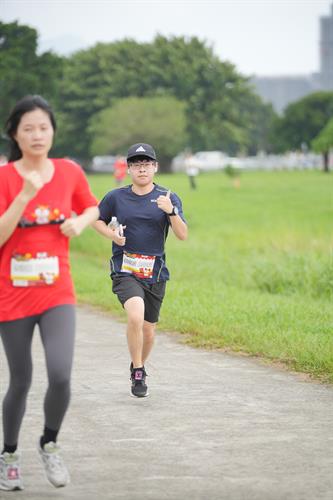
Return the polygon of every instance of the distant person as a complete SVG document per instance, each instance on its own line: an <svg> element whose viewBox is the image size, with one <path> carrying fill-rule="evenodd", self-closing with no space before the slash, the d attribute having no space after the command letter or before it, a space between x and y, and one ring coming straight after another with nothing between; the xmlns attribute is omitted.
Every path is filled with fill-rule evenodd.
<svg viewBox="0 0 333 500"><path fill-rule="evenodd" d="M106 194L100 203L100 218L94 225L95 229L104 236L112 240L111 276L113 283L113 290L127 313L127 337L130 356L131 394L138 398L147 396L146 371L144 366L153 346L155 329L165 292L166 283L169 278L169 272L166 266L165 243L170 226L178 239L185 240L187 236L187 226L183 215L181 199L169 190L154 183L153 179L158 167L156 155L152 146L144 143L139 143L131 146L128 151L127 158L128 170L132 181L131 185L112 190ZM119 226L112 221L113 217L117 218Z"/></svg>
<svg viewBox="0 0 333 500"><path fill-rule="evenodd" d="M127 163L125 158L121 156L117 156L114 165L114 177L117 185L120 186L122 185L125 178L126 178L127 172Z"/></svg>
<svg viewBox="0 0 333 500"><path fill-rule="evenodd" d="M198 175L199 171L198 167L193 163L193 156L192 154L188 154L185 158L185 166L186 172L188 176L190 184L190 188L194 190L197 188L196 179Z"/></svg>
<svg viewBox="0 0 333 500"><path fill-rule="evenodd" d="M6 123L6 129L11 149L8 163L0 169L0 334L9 369L9 386L3 401L3 428L4 444L0 457L0 490L23 490L20 468L20 454L18 450L18 440L32 377L32 365L31 350L34 328L38 325L45 354L48 386L44 401L44 429L37 446L48 480L56 487L65 486L70 480L68 471L61 456L57 439L70 399L70 385L75 333L75 297L69 266L69 238L78 235L99 216L97 201L91 192L85 176L80 166L72 161L64 159L49 159L48 154L52 146L56 125L54 115L48 103L41 96L25 96L16 104ZM78 215L73 217L72 211Z"/></svg>

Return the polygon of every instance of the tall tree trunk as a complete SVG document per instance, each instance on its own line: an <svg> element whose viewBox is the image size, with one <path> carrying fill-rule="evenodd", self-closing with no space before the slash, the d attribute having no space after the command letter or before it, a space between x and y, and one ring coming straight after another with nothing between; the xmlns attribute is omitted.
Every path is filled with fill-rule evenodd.
<svg viewBox="0 0 333 500"><path fill-rule="evenodd" d="M329 151L325 151L324 153L323 151L323 171L327 173L329 172Z"/></svg>

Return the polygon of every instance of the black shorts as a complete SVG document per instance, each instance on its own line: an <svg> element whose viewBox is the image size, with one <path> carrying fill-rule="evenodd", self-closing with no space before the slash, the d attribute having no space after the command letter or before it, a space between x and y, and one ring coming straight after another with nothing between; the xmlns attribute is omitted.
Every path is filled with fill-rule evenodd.
<svg viewBox="0 0 333 500"><path fill-rule="evenodd" d="M115 275L111 276L112 280L112 290L117 296L122 306L129 299L133 297L141 297L144 301L145 310L143 319L151 323L156 323L159 318L159 314L165 293L166 285L166 281L164 281L152 284L146 284L132 276Z"/></svg>

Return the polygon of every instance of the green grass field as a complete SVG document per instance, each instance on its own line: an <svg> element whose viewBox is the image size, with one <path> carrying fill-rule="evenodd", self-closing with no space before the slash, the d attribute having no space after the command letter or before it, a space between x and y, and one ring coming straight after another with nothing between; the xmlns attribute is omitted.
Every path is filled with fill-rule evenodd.
<svg viewBox="0 0 333 500"><path fill-rule="evenodd" d="M333 263L332 240L333 204L333 176L317 172L244 172L241 176L241 185L238 190L223 172L198 176L198 191L191 191L185 174L156 176L156 182L178 193L182 200L189 227L189 239L185 242L179 241L170 233L167 243L167 261L171 276L161 314L159 329L184 333L184 340L196 346L240 351L284 363L290 368L309 373L323 380L333 382ZM124 313L116 298L112 293L108 262L112 244L89 228L83 235L72 241L72 269L79 301L96 305L123 319ZM100 198L115 185L112 176L89 176L93 192Z"/></svg>

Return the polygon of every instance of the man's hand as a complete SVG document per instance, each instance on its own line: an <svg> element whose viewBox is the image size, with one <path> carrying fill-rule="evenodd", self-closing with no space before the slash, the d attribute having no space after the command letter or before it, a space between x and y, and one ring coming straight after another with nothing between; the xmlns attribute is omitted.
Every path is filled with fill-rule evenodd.
<svg viewBox="0 0 333 500"><path fill-rule="evenodd" d="M120 226L116 228L111 230L113 234L112 237L113 242L120 246L124 246L126 242L126 237L122 234L125 234L123 232L126 227L127 226Z"/></svg>
<svg viewBox="0 0 333 500"><path fill-rule="evenodd" d="M108 225L103 221L102 220L98 220L92 225L94 229L105 237L112 240L115 243L120 246L124 246L126 242L126 237L124 237L124 233L123 232L126 227L127 226L115 227L113 228Z"/></svg>
<svg viewBox="0 0 333 500"><path fill-rule="evenodd" d="M170 198L171 192L170 190L169 190L166 195L160 195L157 199L157 203L158 207L166 213L169 214L172 212L173 206L173 205Z"/></svg>

